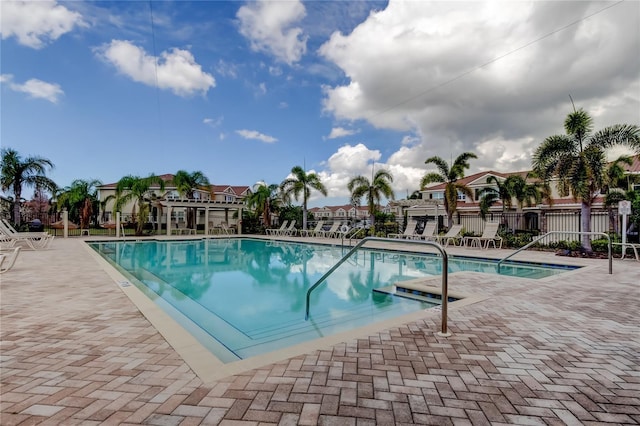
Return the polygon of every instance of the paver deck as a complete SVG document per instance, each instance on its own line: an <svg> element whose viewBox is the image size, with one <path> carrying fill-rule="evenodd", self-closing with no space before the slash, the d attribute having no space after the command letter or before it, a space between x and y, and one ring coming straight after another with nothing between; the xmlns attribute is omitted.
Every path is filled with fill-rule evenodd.
<svg viewBox="0 0 640 426"><path fill-rule="evenodd" d="M0 425L61 424L239 425L492 424L640 424L640 261L615 259L611 276L605 260L562 259L548 253L526 252L517 256L528 260L561 263L565 260L589 266L541 281L470 273L450 276L450 290L487 295L487 299L449 311L450 338L436 336L440 326L438 310L426 311L422 319L207 383L199 378L84 247L82 239L56 239L47 251L23 251L12 270L0 276L0 375ZM454 249L470 255L501 256L511 251Z"/></svg>

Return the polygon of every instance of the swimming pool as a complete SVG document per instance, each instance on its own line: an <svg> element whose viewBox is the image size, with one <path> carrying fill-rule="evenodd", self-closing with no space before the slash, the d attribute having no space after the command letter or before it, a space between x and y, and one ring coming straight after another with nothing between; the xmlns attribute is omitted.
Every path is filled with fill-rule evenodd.
<svg viewBox="0 0 640 426"><path fill-rule="evenodd" d="M434 255L364 249L352 256L312 293L310 321L304 321L306 291L343 256L342 248L334 246L276 242L256 239L236 238L178 241L136 241L94 242L89 245L115 266L149 297L162 307L189 331L205 338L198 340L224 362L235 361L408 313L437 306L438 302L417 301L372 291L398 282L441 274L442 259ZM560 269L512 263L502 266L501 272L510 275L539 278L560 272ZM496 273L495 261L449 258L450 273L460 270Z"/></svg>

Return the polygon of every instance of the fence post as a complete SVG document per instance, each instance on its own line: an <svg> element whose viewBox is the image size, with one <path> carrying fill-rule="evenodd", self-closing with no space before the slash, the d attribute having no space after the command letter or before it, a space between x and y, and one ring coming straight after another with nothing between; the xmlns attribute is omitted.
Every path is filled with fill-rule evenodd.
<svg viewBox="0 0 640 426"><path fill-rule="evenodd" d="M63 238L68 238L68 211L65 209L62 214L63 218Z"/></svg>

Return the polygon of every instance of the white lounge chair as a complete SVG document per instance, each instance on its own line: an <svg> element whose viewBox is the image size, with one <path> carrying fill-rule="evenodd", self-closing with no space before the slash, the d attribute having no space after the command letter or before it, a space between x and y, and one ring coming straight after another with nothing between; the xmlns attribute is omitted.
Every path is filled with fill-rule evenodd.
<svg viewBox="0 0 640 426"><path fill-rule="evenodd" d="M483 231L482 235L478 237L474 236L464 237L462 240L462 245L466 247L474 247L487 249L489 248L489 244L493 244L493 248L501 248L503 239L497 234L499 227L499 223L487 223ZM499 243L499 247L496 247L496 241L500 242Z"/></svg>
<svg viewBox="0 0 640 426"><path fill-rule="evenodd" d="M286 229L288 222L288 220L284 220L281 225L280 228L272 228L266 229L267 236L268 235L278 235L278 233Z"/></svg>
<svg viewBox="0 0 640 426"><path fill-rule="evenodd" d="M189 228L187 226L186 222L182 221L178 221L175 229L178 234L195 234L195 229Z"/></svg>
<svg viewBox="0 0 640 426"><path fill-rule="evenodd" d="M306 237L312 237L317 236L320 231L322 230L324 223L325 222L321 220L317 222L315 227L311 230L300 230L300 232L301 236Z"/></svg>
<svg viewBox="0 0 640 426"><path fill-rule="evenodd" d="M235 234L235 228L228 226L227 222L221 222L220 228L221 226L221 232L226 235L230 235Z"/></svg>
<svg viewBox="0 0 640 426"><path fill-rule="evenodd" d="M295 226L296 222L296 221L295 219L290 222L288 227L287 227L276 235L283 236L295 236L296 232Z"/></svg>
<svg viewBox="0 0 640 426"><path fill-rule="evenodd" d="M436 239L437 223L435 222L430 222L426 223L422 233L414 235L413 239L420 240L433 241Z"/></svg>
<svg viewBox="0 0 640 426"><path fill-rule="evenodd" d="M21 248L16 246L14 249L7 251L0 251L0 273L4 273L12 268L17 258Z"/></svg>
<svg viewBox="0 0 640 426"><path fill-rule="evenodd" d="M13 227L7 227L4 221L0 221L0 236L4 241L8 240L12 241L8 244L3 242L3 245L13 245L21 243L34 250L45 249L50 244L54 237L51 235L44 233L17 232Z"/></svg>
<svg viewBox="0 0 640 426"><path fill-rule="evenodd" d="M16 240L9 237L8 237L0 231L0 249L5 250L11 249L12 248L16 245L17 241Z"/></svg>
<svg viewBox="0 0 640 426"><path fill-rule="evenodd" d="M461 237L462 225L457 225L452 225L446 234L442 235L436 237L436 241L442 246L447 247L451 242L453 245L457 245L456 242L460 240L461 242Z"/></svg>
<svg viewBox="0 0 640 426"><path fill-rule="evenodd" d="M341 222L336 221L335 223L334 221L330 229L326 231L319 231L318 235L323 237L326 238L336 237L339 228L341 224Z"/></svg>
<svg viewBox="0 0 640 426"><path fill-rule="evenodd" d="M389 234L390 239L391 238L404 238L413 239L415 236L415 230L417 225L417 221L413 220L407 224L407 225L403 233L395 233Z"/></svg>
<svg viewBox="0 0 640 426"><path fill-rule="evenodd" d="M31 236L36 238L40 238L46 236L52 236L47 232L21 232L16 230L13 226L8 220L3 218L4 219L0 219L0 224L7 233L11 235L20 236Z"/></svg>

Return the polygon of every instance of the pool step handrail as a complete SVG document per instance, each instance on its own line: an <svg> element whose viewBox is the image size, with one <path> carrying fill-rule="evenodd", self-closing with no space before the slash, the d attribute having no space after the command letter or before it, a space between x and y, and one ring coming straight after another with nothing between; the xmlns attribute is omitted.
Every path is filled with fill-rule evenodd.
<svg viewBox="0 0 640 426"><path fill-rule="evenodd" d="M340 266L353 254L365 244L372 241L376 241L388 243L420 244L430 246L436 248L440 253L443 260L441 294L442 299L441 312L441 329L438 335L444 337L452 335L448 330L447 322L448 306L448 256L446 251L442 246L435 242L429 241L402 239L374 237L366 237L359 242L331 268L307 290L306 297L305 321L309 320L310 310L310 298L311 292L317 288L321 284Z"/></svg>
<svg viewBox="0 0 640 426"><path fill-rule="evenodd" d="M345 238L348 242L348 247L352 247L352 241L358 237L356 237L359 233L360 229L358 228L352 227L349 231L341 235L341 245L344 250L345 244Z"/></svg>
<svg viewBox="0 0 640 426"><path fill-rule="evenodd" d="M498 271L500 271L500 267L503 262L519 253L520 252L527 249L534 244L550 235L559 234L582 235L598 235L605 236L608 241L608 252L609 270L609 274L612 274L612 244L610 236L606 233L602 232L594 232L572 231L550 231L536 238L524 246L518 249L512 253L498 261L497 266Z"/></svg>

